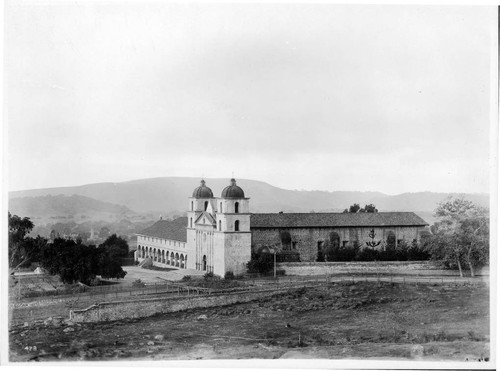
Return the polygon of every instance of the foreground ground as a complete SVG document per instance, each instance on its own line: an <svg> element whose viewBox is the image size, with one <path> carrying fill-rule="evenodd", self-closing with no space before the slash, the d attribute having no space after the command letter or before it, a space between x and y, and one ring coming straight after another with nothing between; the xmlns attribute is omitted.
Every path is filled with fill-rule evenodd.
<svg viewBox="0 0 500 371"><path fill-rule="evenodd" d="M344 283L323 284L313 289L295 289L269 299L217 308L193 310L141 319L92 324L75 324L65 321L48 321L27 326L11 326L9 340L11 361L99 360L136 359L212 359L281 358L364 359L368 358L472 361L489 357L489 311L488 288L482 284L471 286L439 285L423 286L368 282L354 284Z"/></svg>

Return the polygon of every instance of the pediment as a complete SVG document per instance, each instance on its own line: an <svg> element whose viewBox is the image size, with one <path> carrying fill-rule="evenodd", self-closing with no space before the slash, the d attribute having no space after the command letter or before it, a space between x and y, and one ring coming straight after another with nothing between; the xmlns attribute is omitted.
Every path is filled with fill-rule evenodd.
<svg viewBox="0 0 500 371"><path fill-rule="evenodd" d="M195 225L201 225L214 226L216 225L216 221L215 219L209 212L205 211L201 213L195 221Z"/></svg>

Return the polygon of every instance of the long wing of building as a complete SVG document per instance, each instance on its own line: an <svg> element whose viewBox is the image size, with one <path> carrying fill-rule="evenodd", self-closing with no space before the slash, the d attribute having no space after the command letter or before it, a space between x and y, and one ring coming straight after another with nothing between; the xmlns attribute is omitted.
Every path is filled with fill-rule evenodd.
<svg viewBox="0 0 500 371"><path fill-rule="evenodd" d="M422 233L429 224L412 212L342 213L264 213L250 214L249 209L249 198L245 197L244 191L231 179L230 185L223 190L220 198L215 198L211 189L207 187L204 181L194 191L189 201L188 216L171 221L160 220L137 235L137 247L136 258L140 261L149 257L155 265L194 269L213 272L220 275L230 271L236 274L244 273L252 251L257 252L265 248L281 251L294 251L302 262L315 261L319 251L324 250L327 242L339 246L375 247L382 250L390 243L396 247L404 241L408 243L418 242Z"/></svg>

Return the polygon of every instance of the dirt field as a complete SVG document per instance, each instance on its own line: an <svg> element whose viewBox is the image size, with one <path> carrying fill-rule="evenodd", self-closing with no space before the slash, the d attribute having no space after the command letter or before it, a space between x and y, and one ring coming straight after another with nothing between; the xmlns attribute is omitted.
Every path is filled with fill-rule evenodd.
<svg viewBox="0 0 500 371"><path fill-rule="evenodd" d="M312 289L296 289L269 299L217 308L193 310L141 319L94 324L80 324L52 321L27 327L17 326L10 328L10 361L51 361L62 360L177 359L308 358L337 359L406 359L470 361L489 357L489 314L488 291L486 286L456 286L450 285L420 286L368 282L356 284L337 283Z"/></svg>

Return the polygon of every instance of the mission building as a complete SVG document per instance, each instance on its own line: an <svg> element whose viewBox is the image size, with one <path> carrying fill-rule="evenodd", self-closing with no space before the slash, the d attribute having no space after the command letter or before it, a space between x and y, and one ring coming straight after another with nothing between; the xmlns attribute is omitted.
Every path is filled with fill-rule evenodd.
<svg viewBox="0 0 500 371"><path fill-rule="evenodd" d="M230 183L221 193L221 197L214 197L212 190L202 181L189 198L187 216L173 221L160 220L137 235L137 248L134 256L140 263L149 258L153 265L161 267L177 267L181 269L192 269L209 272L222 276L227 272L241 274L246 272L246 265L250 260L252 251L272 250L283 253L291 252L303 262L311 262L316 260L319 251L324 251L327 241L331 241L340 246L349 246L355 244L362 247L384 249L389 239L393 240L396 245L404 241L411 243L420 240L421 232L425 231L428 224L413 212L341 213L250 213L250 199L246 197L242 188L237 185L235 179L231 179Z"/></svg>

